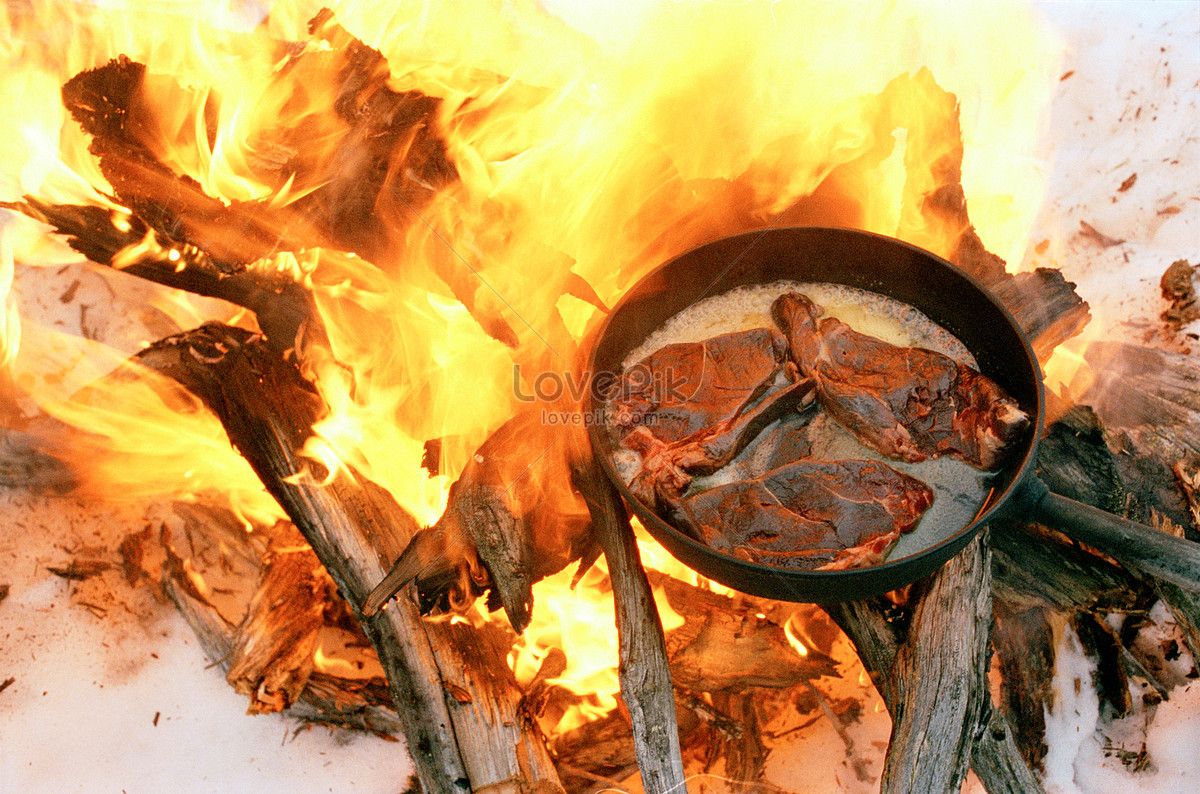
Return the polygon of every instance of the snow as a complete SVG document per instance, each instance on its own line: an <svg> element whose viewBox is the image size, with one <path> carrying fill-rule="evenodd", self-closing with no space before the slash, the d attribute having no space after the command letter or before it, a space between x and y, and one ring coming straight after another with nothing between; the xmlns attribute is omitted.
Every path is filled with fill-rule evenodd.
<svg viewBox="0 0 1200 794"><path fill-rule="evenodd" d="M128 791L231 792L397 792L405 789L412 768L402 743L387 742L371 735L306 727L296 720L275 715L247 717L245 698L235 693L201 650L192 632L173 607L156 602L145 588L124 587L119 567L105 572L97 581L74 583L48 573L47 566L62 566L74 556L66 550L113 548L124 534L143 525L144 511L95 510L74 502L15 494L0 497L8 529L0 543L0 569L11 593L0 605L0 680L14 679L0 694L0 793Z"/></svg>
<svg viewBox="0 0 1200 794"><path fill-rule="evenodd" d="M13 493L0 496L0 582L12 587L0 606L0 682L13 679L0 693L0 793L122 791L394 792L404 790L412 767L401 743L318 728L296 731L301 724L284 716L245 716L245 703L224 681L174 610L133 589L120 590L118 569L102 574L116 600L84 607L87 583L73 584L48 573L45 567L69 561L67 550L87 545L113 547L122 534L141 525L144 517ZM1042 0L1036 7L1064 37L1064 72L1053 106L1054 151L1046 151L1050 190L1035 226L1026 265L1060 267L1106 322L1096 332L1143 343L1165 343L1157 329L1158 277L1174 259L1200 260L1200 200L1194 179L1200 171L1200 2L1050 2ZM1061 698L1048 716L1047 788L1057 792L1200 790L1200 682L1176 686L1167 702L1107 725L1089 683L1094 669L1065 631L1055 678ZM772 782L811 791L873 791L878 783L858 781L843 759L845 743L824 719L795 734L767 765ZM869 708L850 734L876 776L889 729L887 716ZM1145 745L1150 764L1137 775L1105 749L1113 740ZM1122 244L1104 247L1080 232L1081 221Z"/></svg>

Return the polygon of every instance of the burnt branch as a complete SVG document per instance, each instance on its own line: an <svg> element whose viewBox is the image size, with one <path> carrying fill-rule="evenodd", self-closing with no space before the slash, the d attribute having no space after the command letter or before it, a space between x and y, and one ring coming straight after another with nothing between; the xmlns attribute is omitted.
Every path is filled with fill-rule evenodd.
<svg viewBox="0 0 1200 794"><path fill-rule="evenodd" d="M151 229L137 216L119 217L109 209L87 205L55 205L27 196L22 202L0 202L0 207L18 212L51 226L74 249L91 261L161 285L206 297L221 299L254 312L260 329L274 347L282 351L293 345L301 329L312 325L315 312L310 295L304 288L282 273L249 269L233 274L224 273L204 251L192 246L157 239Z"/></svg>

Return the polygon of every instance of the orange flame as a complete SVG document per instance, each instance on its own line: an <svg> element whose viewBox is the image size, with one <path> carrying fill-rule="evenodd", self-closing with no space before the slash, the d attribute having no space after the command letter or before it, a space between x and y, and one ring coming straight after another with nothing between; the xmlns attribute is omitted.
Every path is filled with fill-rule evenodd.
<svg viewBox="0 0 1200 794"><path fill-rule="evenodd" d="M316 246L259 260L251 268L288 271L311 288L329 343L304 350L301 360L331 409L307 451L334 471L347 464L385 487L422 522L432 523L444 509L448 487L484 438L525 403L534 386L553 387L547 410L570 410L585 334L631 282L671 255L717 236L769 224L816 223L851 226L896 235L945 255L961 230L932 224L922 210L931 196L962 178L976 227L989 249L1018 264L1042 189L1037 150L1057 68L1057 44L1026 8L1012 4L859 4L796 2L707 3L631 2L620 14L588 4L562 5L555 17L532 1L461 0L453 3L338 3L336 22L387 59L391 92L417 91L438 101L424 125L442 141L457 178L436 186L406 172L402 156L388 162L388 179L412 180L423 200L380 199L369 209L384 231L371 257ZM149 11L133 2L99 6L51 1L32 9L10 4L0 11L1 113L14 121L0 145L0 198L100 205L129 223L83 132L63 109L59 91L66 79L123 54L148 67L137 109L139 139L160 162L224 204L260 200L273 210L293 209L341 178L337 158L353 128L330 112L343 88L321 56L342 45L307 33L307 5L281 1L260 21L239 4L181 2ZM81 462L94 493L132 497L221 487L264 515L275 510L213 420L151 377L121 381L119 393L88 401L68 399L137 349L137 343L108 347L16 315L17 298L5 298L0 319L5 364L19 399L90 433L87 449L61 452ZM613 634L609 596L586 588L571 592L560 575L538 586L542 610L512 656L519 675L530 675L547 643L569 642L571 687L597 694L597 708L612 708L615 651L605 647L594 665L581 649ZM14 220L2 229L0 288L6 295L14 265L77 263L79 256L45 242L43 226ZM166 291L147 288L133 297L150 301L180 330L206 319L252 322L218 301L169 300ZM423 444L442 438L441 475L430 478L421 469ZM653 565L673 565L653 543L642 547ZM347 201L357 200L355 183L338 186ZM544 447L556 444L556 428L546 425ZM412 137L396 144L403 155L416 146Z"/></svg>

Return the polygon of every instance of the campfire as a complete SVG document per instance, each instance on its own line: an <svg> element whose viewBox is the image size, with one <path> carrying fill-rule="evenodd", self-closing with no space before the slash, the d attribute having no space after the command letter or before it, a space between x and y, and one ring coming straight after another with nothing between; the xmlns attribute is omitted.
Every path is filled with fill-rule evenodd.
<svg viewBox="0 0 1200 794"><path fill-rule="evenodd" d="M1194 695L1200 646L1200 374L1194 360L1194 264L1162 262L1161 317L1136 340L1103 333L1115 322L1054 265L1062 243L1029 237L1045 181L1031 164L1049 94L1074 74L1058 67L1054 42L1026 9L975 9L971 27L945 7L867 8L850 28L836 6L651 4L624 20L588 21L584 9L553 15L532 5L280 6L249 19L225 8L197 16L66 5L7 9L3 196L3 467L6 486L67 515L83 507L136 517L134 525L58 540L55 560L38 562L79 609L109 620L115 587L176 608L248 710L404 739L414 791L799 790L805 776L768 770L789 737L819 721L832 727L851 785L895 791L958 791L970 769L988 791L1035 791L1062 782L1053 731L1069 700L1086 687L1109 720L1146 718ZM996 517L942 568L883 595L815 604L780 601L726 587L679 562L643 530L587 442L588 360L603 321L654 267L707 242L790 227L853 229L897 238L954 263L1010 312L1045 370L1048 397L1037 468L1049 490L1143 524L1148 542L1069 537L1045 517ZM885 748L865 749L855 730L875 707L892 718ZM1084 222L1070 239L1107 253L1123 246L1113 229ZM1141 740L1112 749L1133 770L1156 769L1143 724ZM35 597L0 575L0 615ZM846 63L868 28L889 44ZM0 669L0 698L21 694L25 681ZM1095 676L1067 681L1077 660L1094 660ZM1164 223L1185 212L1182 197L1156 211ZM1114 196L1153 177L1123 174ZM994 50L990 65L963 55Z"/></svg>

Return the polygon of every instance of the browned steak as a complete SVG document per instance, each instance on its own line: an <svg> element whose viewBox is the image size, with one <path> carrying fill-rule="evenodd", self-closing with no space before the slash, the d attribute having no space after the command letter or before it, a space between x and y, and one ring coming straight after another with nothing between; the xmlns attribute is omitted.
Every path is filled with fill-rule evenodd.
<svg viewBox="0 0 1200 794"><path fill-rule="evenodd" d="M927 485L878 461L849 460L837 461L800 460L772 470L761 477L717 487L674 503L675 523L718 551L756 562L792 569L841 569L873 564L880 561L902 533L912 528L932 503L934 493Z"/></svg>
<svg viewBox="0 0 1200 794"><path fill-rule="evenodd" d="M673 443L733 417L769 387L786 362L786 340L775 329L760 328L720 335L700 342L667 345L624 371L614 385L608 400L608 425L619 440L638 427L644 427L660 442Z"/></svg>
<svg viewBox="0 0 1200 794"><path fill-rule="evenodd" d="M795 292L782 295L772 304L772 316L788 338L790 356L803 375L816 379L819 403L865 444L890 457L916 462L945 453L987 470L995 466L1008 443L1027 429L1030 419L996 383L973 369L936 352L920 348L899 347L858 332L835 318L819 319L824 310L806 296Z"/></svg>
<svg viewBox="0 0 1200 794"><path fill-rule="evenodd" d="M710 473L728 462L768 424L812 395L812 381L778 384L777 378L786 363L784 338L771 328L726 334L696 343L667 345L623 374L608 404L608 425L618 444L641 454L641 469L629 484L637 498L653 508L661 497L673 500L686 488L693 475Z"/></svg>

